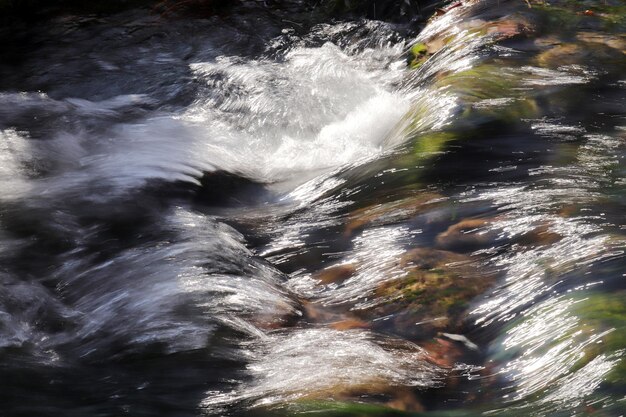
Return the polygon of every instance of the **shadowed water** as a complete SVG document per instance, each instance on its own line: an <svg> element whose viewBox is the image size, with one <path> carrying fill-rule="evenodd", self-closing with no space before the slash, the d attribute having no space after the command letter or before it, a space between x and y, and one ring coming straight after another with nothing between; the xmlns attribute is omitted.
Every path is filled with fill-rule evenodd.
<svg viewBox="0 0 626 417"><path fill-rule="evenodd" d="M65 17L30 30L27 50L0 65L0 405L7 416L36 416L356 415L619 415L625 399L624 208L625 95L623 19L612 3L590 15L564 4L530 8L518 1L477 2L447 9L423 25L366 20L329 22L320 15L247 5L208 19L165 19L142 10L106 17Z"/></svg>

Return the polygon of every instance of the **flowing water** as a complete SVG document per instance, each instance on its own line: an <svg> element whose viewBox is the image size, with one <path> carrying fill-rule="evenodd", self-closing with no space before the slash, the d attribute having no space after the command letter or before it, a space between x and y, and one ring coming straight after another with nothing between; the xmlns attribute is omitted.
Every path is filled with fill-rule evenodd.
<svg viewBox="0 0 626 417"><path fill-rule="evenodd" d="M66 17L29 30L24 50L7 51L0 68L0 415L9 416L383 415L618 416L626 409L626 314L625 257L626 45L622 7L593 1L594 12L585 13L569 3L530 8L522 1L477 1L451 8L424 24L392 24L374 20L328 21L303 12L248 5L209 19L166 19L142 10L106 17Z"/></svg>

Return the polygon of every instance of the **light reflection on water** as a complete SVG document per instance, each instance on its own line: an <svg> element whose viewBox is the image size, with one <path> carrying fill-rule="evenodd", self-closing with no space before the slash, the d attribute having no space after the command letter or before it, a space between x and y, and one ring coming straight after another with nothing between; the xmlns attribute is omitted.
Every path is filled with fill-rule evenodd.
<svg viewBox="0 0 626 417"><path fill-rule="evenodd" d="M462 412L512 415L581 414L603 406L611 413L623 388L623 262L624 256L623 187L624 135L618 108L589 122L576 100L599 96L594 87L614 75L583 63L552 67L534 55L559 42L542 40L535 14L514 2L478 2L454 8L428 23L420 35L379 21L320 24L306 31L284 30L268 19L266 32L249 35L245 20L197 22L192 40L185 35L192 23L182 21L167 29L147 18L131 17L130 30L100 39L111 51L68 60L69 46L45 44L51 58L29 57L32 74L19 82L26 89L44 89L47 93L2 93L0 147L0 244L1 252L0 345L4 381L30 371L34 383L3 384L8 408L43 415L75 415L75 409L101 415L152 415L151 407L173 409L169 415L246 415L251 409L272 415L295 403L294 413L319 411L315 401L374 404L406 411L458 410ZM416 70L406 68L406 52L415 41L428 44L430 57ZM78 48L93 48L89 25L69 31ZM41 397L42 408L28 409L30 395ZM142 72L146 77L129 81L129 72ZM75 374L92 382L77 387ZM102 97L105 82L116 95ZM53 65L59 60L68 66L65 73ZM75 91L67 91L70 79L77 81ZM612 85L623 98L624 85ZM223 188L228 198L213 197Z"/></svg>
<svg viewBox="0 0 626 417"><path fill-rule="evenodd" d="M306 397L316 398L385 393L389 393L389 387L397 386L426 387L440 385L441 370L425 361L425 352L418 346L405 341L381 338L376 339L368 332L355 330L341 331L326 329L303 329L282 333L274 333L250 345L250 362L248 368L254 380L249 384L245 384L237 391L213 397L209 396L202 405L207 408L216 407L225 402L252 400L258 406L276 405Z"/></svg>

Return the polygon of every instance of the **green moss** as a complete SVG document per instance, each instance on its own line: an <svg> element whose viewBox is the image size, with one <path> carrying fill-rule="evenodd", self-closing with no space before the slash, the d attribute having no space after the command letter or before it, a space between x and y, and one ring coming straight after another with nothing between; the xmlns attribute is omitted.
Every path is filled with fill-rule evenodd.
<svg viewBox="0 0 626 417"><path fill-rule="evenodd" d="M505 97L511 94L513 88L520 84L521 77L508 71L500 65L490 64L482 64L461 72L451 74L441 78L434 85L439 88L450 88L461 97L464 101L472 103L482 100Z"/></svg>
<svg viewBox="0 0 626 417"><path fill-rule="evenodd" d="M576 304L575 312L585 319L601 323L605 326L619 328L626 328L626 299L624 298L626 294L621 293L607 294L600 293L592 295L586 298L583 302Z"/></svg>
<svg viewBox="0 0 626 417"><path fill-rule="evenodd" d="M592 346L586 356L576 367L581 367L599 354L604 353L609 353L622 352L626 351L626 292L612 293L614 294L599 293L593 294L577 303L573 306L573 310L589 328L596 332L609 331L609 333L603 337L602 343ZM626 384L626 361L623 357L618 365L613 369L607 377L607 381L614 383Z"/></svg>
<svg viewBox="0 0 626 417"><path fill-rule="evenodd" d="M428 48L426 44L422 43L417 43L411 47L410 51L411 55L410 67L413 69L420 67L428 58Z"/></svg>
<svg viewBox="0 0 626 417"><path fill-rule="evenodd" d="M560 34L564 34L568 32L572 32L579 24L581 20L584 16L578 15L573 11L566 8L551 5L545 4L535 4L533 12L541 18L541 27L548 33L555 31Z"/></svg>
<svg viewBox="0 0 626 417"><path fill-rule="evenodd" d="M579 371L600 355L604 355L613 359L622 357L605 378L605 382L619 389L625 389L626 382L626 291L622 291L611 294L603 293L588 293L581 295L574 296L568 300L575 301L571 303L564 314L577 318L577 324L559 337L551 340L538 349L543 352L551 349L557 345L574 341L584 343L592 339L593 343L585 344L584 352L567 371L570 375ZM490 358L501 363L511 359L520 353L514 349L501 350ZM510 333L514 328L522 325L533 318L532 314L514 321L503 329L503 333ZM593 341L598 335L602 335L599 340Z"/></svg>
<svg viewBox="0 0 626 417"><path fill-rule="evenodd" d="M411 52L415 57L420 56L425 54L429 51L428 50L427 46L423 43L417 43L411 47Z"/></svg>
<svg viewBox="0 0 626 417"><path fill-rule="evenodd" d="M500 63L486 63L464 71L445 76L436 82L436 88L451 90L460 100L464 107L460 117L467 118L482 119L486 121L498 120L508 123L515 123L522 119L537 117L541 111L534 97L528 95L528 91L521 88L524 80L524 74L505 67Z"/></svg>
<svg viewBox="0 0 626 417"><path fill-rule="evenodd" d="M453 331L463 320L463 313L470 301L483 292L493 282L492 277L479 274L466 256L447 251L419 248L406 253L399 262L406 273L403 279L383 284L377 290L376 296L389 301L375 308L377 317L391 315L397 312L401 313L391 321L392 328L401 334L419 331L419 337L430 337L438 331L447 330ZM424 321L434 317L445 318L422 325L419 329L415 329L415 323Z"/></svg>
<svg viewBox="0 0 626 417"><path fill-rule="evenodd" d="M439 131L441 132L430 132L419 136L415 139L413 149L415 154L421 158L424 158L430 156L434 153L440 152L444 150L447 143L456 139L457 135L451 132Z"/></svg>

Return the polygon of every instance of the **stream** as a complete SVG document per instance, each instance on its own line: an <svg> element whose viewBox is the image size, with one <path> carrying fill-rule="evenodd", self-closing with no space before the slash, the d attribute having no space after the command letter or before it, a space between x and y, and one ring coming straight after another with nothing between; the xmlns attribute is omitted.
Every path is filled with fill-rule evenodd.
<svg viewBox="0 0 626 417"><path fill-rule="evenodd" d="M6 49L0 60L0 416L193 416L620 416L626 408L626 10L620 1L557 2L530 7L522 0L479 0L444 5L431 19L400 23L371 19L330 19L285 1L282 8L246 1L227 14L203 18L166 18L142 8L108 16L61 16L24 32L24 51Z"/></svg>

